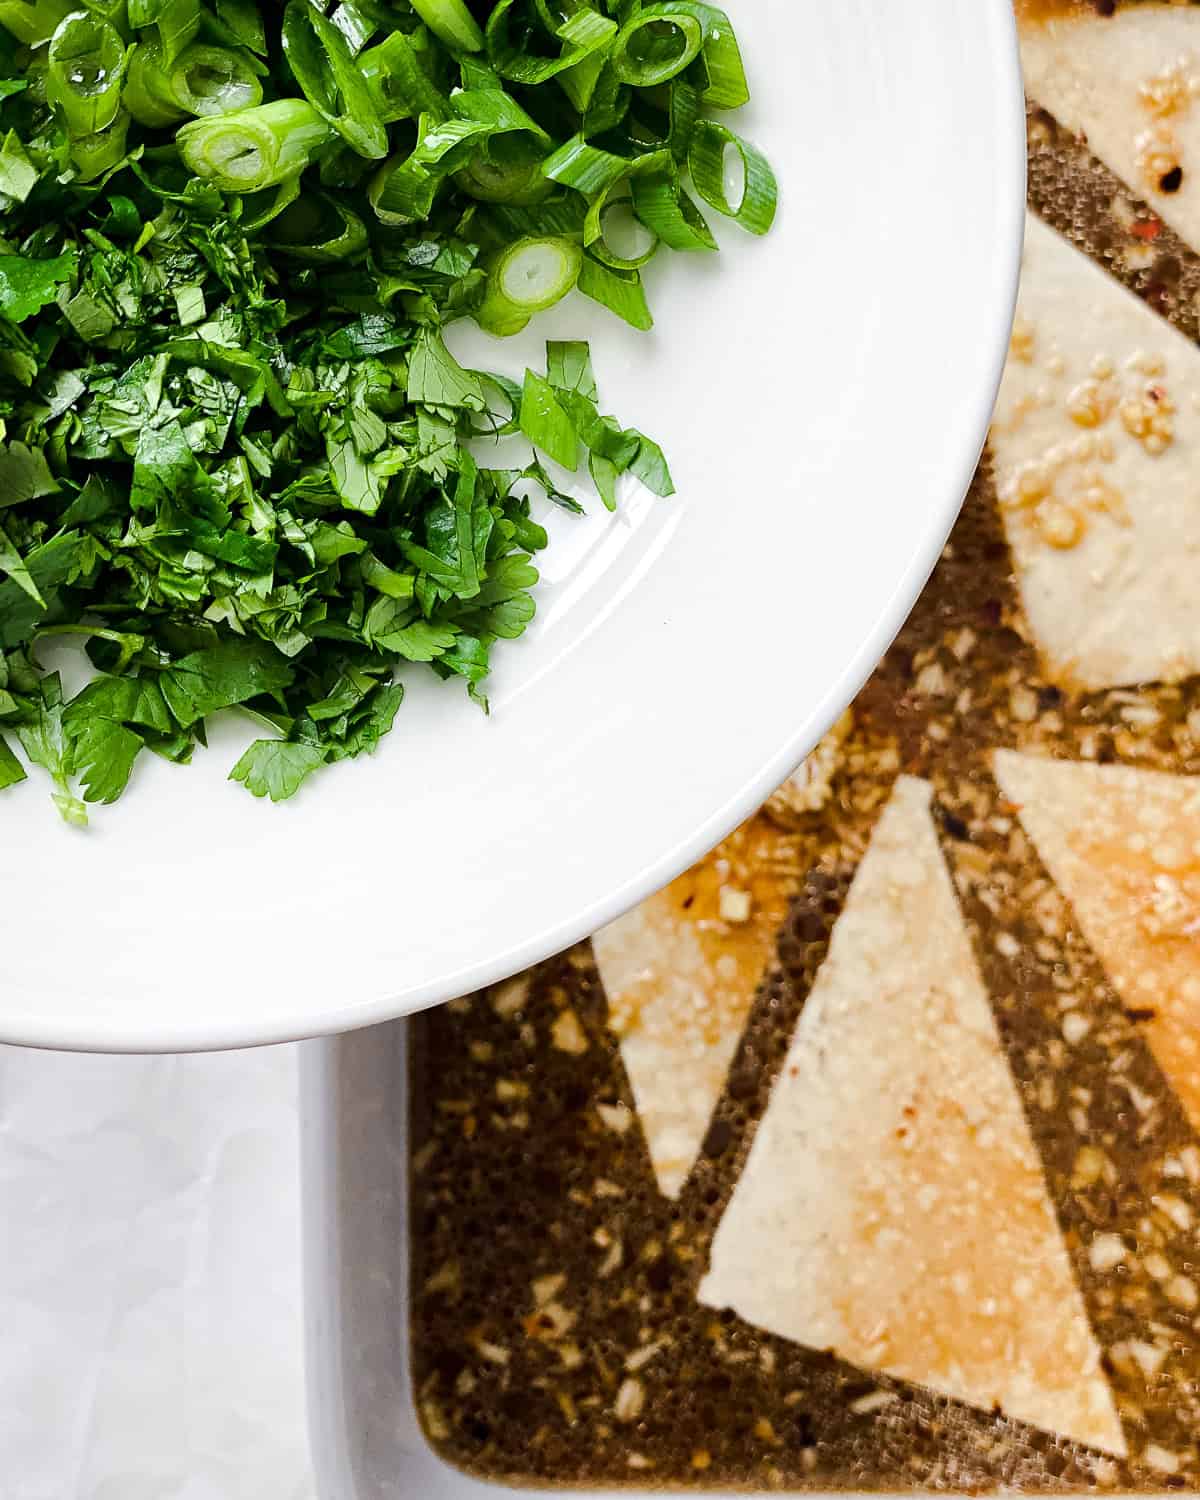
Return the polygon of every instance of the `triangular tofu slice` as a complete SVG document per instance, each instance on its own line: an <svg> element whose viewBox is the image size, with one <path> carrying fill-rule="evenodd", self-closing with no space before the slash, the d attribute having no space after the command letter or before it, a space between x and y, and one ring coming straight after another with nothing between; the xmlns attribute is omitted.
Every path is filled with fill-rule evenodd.
<svg viewBox="0 0 1200 1500"><path fill-rule="evenodd" d="M759 1327L878 1372L891 1374L1117 1454L1126 1452L1122 1431L1092 1333L932 824L928 783L902 777L864 855L740 1179L716 1234L700 1300L714 1307L730 1307Z"/></svg>
<svg viewBox="0 0 1200 1500"><path fill-rule="evenodd" d="M1092 690L1138 681L1180 679L1200 669L1200 354L1196 347L1041 220L1027 220L1025 256L1016 325L990 436L1001 513L1012 550L1026 619L1052 677Z"/></svg>
<svg viewBox="0 0 1200 1500"><path fill-rule="evenodd" d="M1071 904L1083 932L1127 1008L1147 1012L1146 1040L1196 1128L1200 1130L1200 779L1119 767L1060 762L1011 752L998 752L993 759L996 778L1057 885Z"/></svg>
<svg viewBox="0 0 1200 1500"><path fill-rule="evenodd" d="M1200 250L1200 12L1180 5L1142 4L1122 8L1108 18L1085 6L1072 14L1041 20L1029 16L1037 7L1028 5L1020 26L1022 62L1027 95L1070 130L1085 135L1091 152L1193 247Z"/></svg>
<svg viewBox="0 0 1200 1500"><path fill-rule="evenodd" d="M761 814L695 868L593 937L593 948L608 1000L610 1025L618 1038L660 1190L669 1198L677 1197L697 1156L759 986L772 959L796 875L779 873L780 856L786 850L786 836Z"/></svg>

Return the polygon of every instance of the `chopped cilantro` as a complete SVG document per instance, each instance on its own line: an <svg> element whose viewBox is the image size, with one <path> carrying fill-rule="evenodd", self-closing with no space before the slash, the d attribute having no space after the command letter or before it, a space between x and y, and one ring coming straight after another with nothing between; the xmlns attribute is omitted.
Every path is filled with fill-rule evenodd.
<svg viewBox="0 0 1200 1500"><path fill-rule="evenodd" d="M230 773L256 798L289 799L316 770L373 751L395 721L409 673L431 670L483 706L492 650L532 622L545 529L531 514L530 490L570 513L582 510L578 480L566 491L553 465L580 476L611 509L624 475L667 497L674 489L661 448L603 411L587 343L557 340L521 383L459 363L445 330L467 316L495 334L513 333L576 287L637 328L651 326L640 269L660 247L711 252L715 242L681 175L710 207L760 234L774 215L775 182L761 154L703 112L735 108L748 97L737 41L723 12L699 0L586 0L564 6L501 0L257 4L255 0L131 0L122 4L0 5L0 481L0 789L40 769L65 820L86 824L86 805L115 802L135 777L142 750L186 764L213 714L239 709L265 728ZM95 674L70 700L33 649L45 637L76 638ZM628 204L651 244L631 260L606 241L610 211ZM523 437L534 450L511 469L485 466L489 439ZM728 203L719 169L732 148L747 170L741 201Z"/></svg>

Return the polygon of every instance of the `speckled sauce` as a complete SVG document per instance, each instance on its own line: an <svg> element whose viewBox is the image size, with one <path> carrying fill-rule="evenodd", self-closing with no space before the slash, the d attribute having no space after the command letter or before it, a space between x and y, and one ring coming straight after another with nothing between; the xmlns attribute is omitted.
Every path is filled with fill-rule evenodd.
<svg viewBox="0 0 1200 1500"><path fill-rule="evenodd" d="M1021 306L992 440L950 544L907 626L851 710L780 795L696 869L601 935L526 975L413 1022L411 1225L415 1395L427 1439L450 1462L493 1481L643 1489L1161 1491L1200 1484L1200 348L1200 247L1097 155L1082 132L1030 99L1030 231ZM1095 28L1182 9L1200 53L1200 8L1024 2L1018 9L1025 38L1064 25ZM1171 29L1148 40L1144 110L1178 120L1190 71ZM1081 110L1085 117L1110 64L1107 37L1088 32Z"/></svg>

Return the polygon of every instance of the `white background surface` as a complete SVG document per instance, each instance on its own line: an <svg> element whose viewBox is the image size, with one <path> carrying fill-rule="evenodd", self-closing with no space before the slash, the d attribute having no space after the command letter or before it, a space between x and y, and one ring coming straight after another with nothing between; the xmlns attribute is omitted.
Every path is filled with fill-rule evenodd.
<svg viewBox="0 0 1200 1500"><path fill-rule="evenodd" d="M0 1048L0 1500L313 1500L302 1361L296 1047L181 1057L102 1057Z"/></svg>

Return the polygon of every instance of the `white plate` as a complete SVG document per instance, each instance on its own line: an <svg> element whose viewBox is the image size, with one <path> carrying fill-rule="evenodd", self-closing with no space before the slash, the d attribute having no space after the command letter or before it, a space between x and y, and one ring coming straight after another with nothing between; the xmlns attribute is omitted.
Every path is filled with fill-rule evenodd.
<svg viewBox="0 0 1200 1500"><path fill-rule="evenodd" d="M128 795L82 834L62 826L38 778L2 798L0 1039L39 1045L119 1050L221 1048L357 1027L490 983L586 935L699 858L784 778L854 694L900 625L934 562L973 472L1001 370L1017 276L1023 209L1024 133L1015 39L1008 1L744 0L733 11L755 98L735 123L768 151L783 185L779 224L764 242L727 232L720 257L662 256L651 269L656 332L639 336L577 296L519 341L457 338L458 353L513 373L540 359L545 336L589 337L606 407L660 439L674 468L678 497L629 496L616 518L555 516L537 629L499 655L487 720L455 688L413 676L408 700L378 756L324 774L289 805L260 804L224 778L249 733L230 721L190 768L141 765Z"/></svg>

